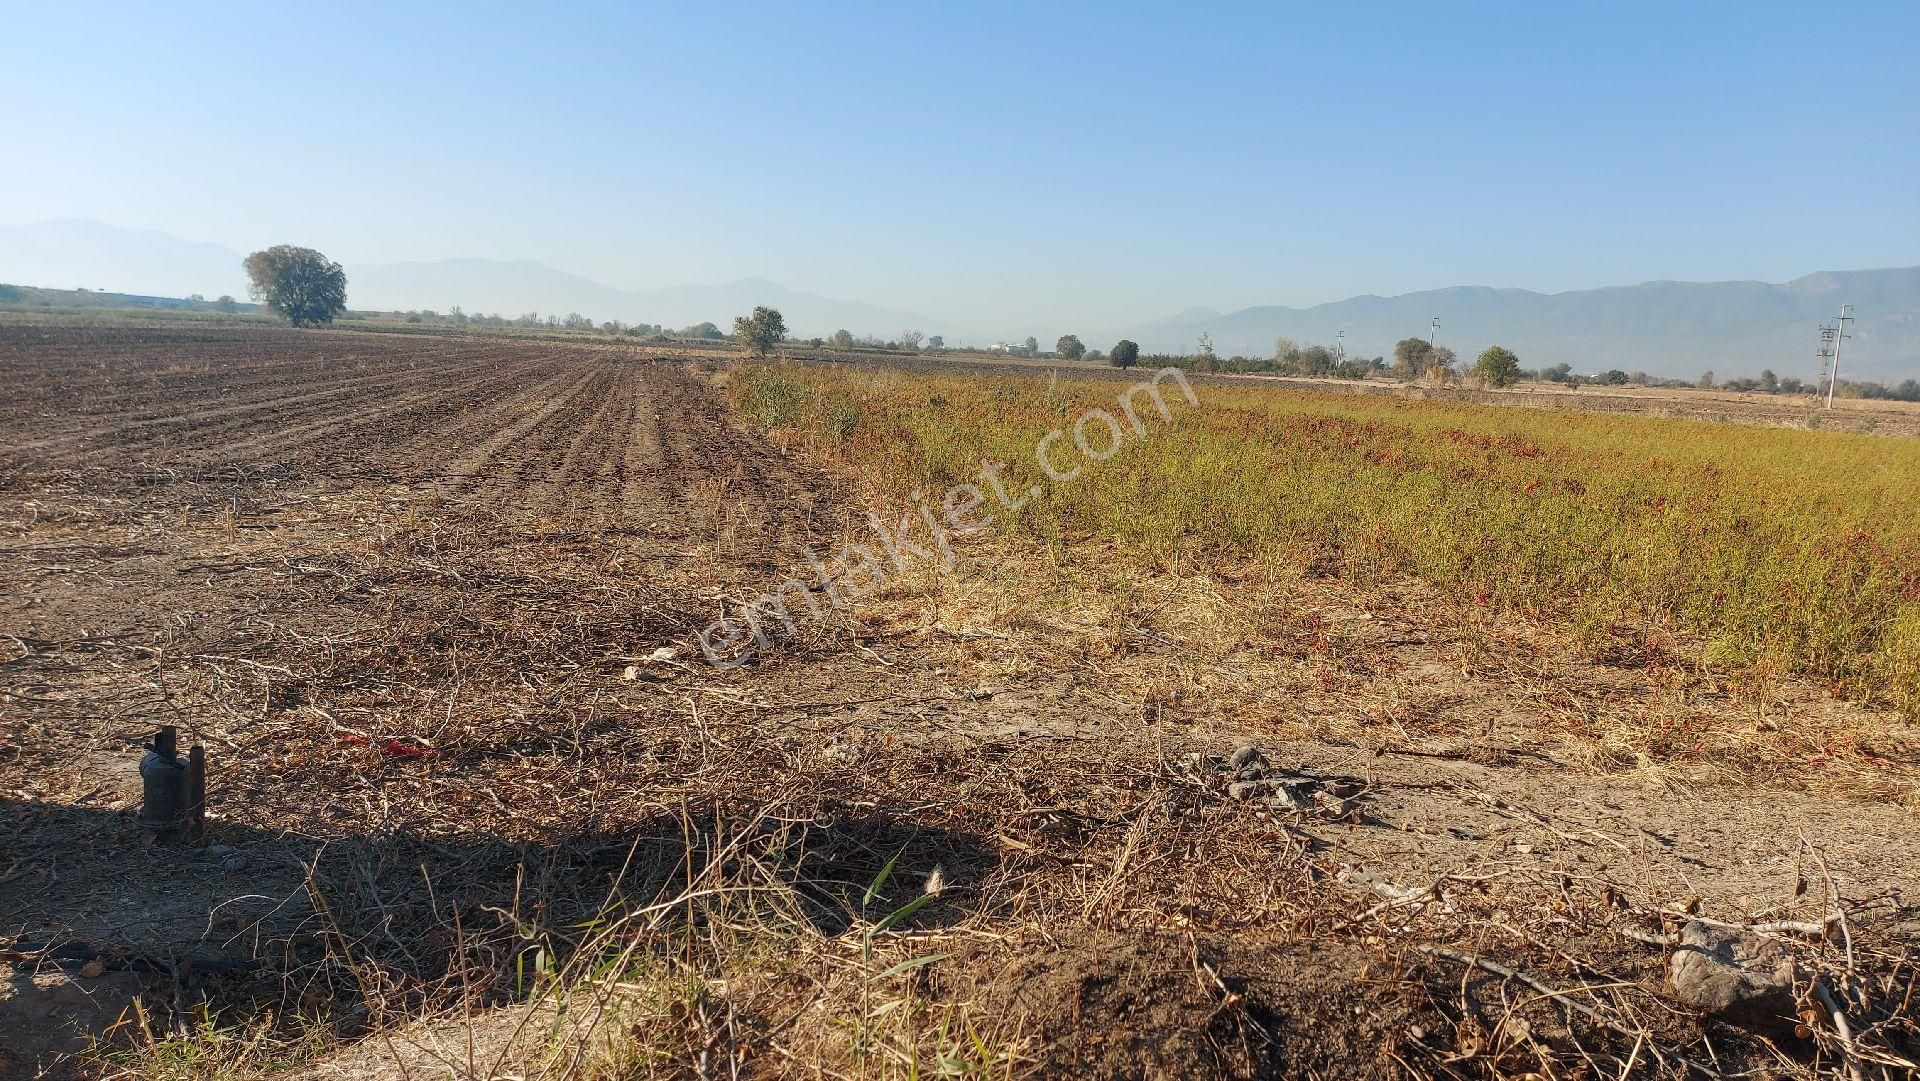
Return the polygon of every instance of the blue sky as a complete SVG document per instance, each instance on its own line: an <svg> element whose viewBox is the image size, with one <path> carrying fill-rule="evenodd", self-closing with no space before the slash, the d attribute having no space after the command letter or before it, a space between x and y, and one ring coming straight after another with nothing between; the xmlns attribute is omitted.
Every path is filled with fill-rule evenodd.
<svg viewBox="0 0 1920 1081"><path fill-rule="evenodd" d="M625 288L767 276L791 287L987 325L1144 320L1195 305L1297 304L1466 283L1560 290L1661 278L1781 280L1816 270L1920 264L1920 4L1482 4L1012 5L92 5L0 2L7 47L1 64L0 223L83 215L245 249L282 241L312 245L347 263L467 256L533 258Z"/></svg>

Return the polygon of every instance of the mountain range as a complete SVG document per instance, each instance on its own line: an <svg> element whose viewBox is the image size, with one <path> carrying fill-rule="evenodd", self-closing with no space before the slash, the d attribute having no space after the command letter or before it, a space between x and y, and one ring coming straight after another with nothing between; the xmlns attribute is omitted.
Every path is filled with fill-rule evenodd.
<svg viewBox="0 0 1920 1081"><path fill-rule="evenodd" d="M1920 267L1814 273L1782 284L1742 281L1704 283L1665 281L1547 294L1522 289L1463 286L1387 297L1361 296L1306 308L1259 306L1226 313L1198 307L1139 326L1059 326L1100 349L1122 336L1138 341L1144 352L1192 352L1204 332L1221 355L1269 355L1281 336L1306 344L1342 342L1349 355L1390 356L1396 340L1427 336L1438 317L1438 341L1468 359L1495 342L1514 350L1530 368L1565 362L1582 372L1616 368L1689 379L1711 368L1723 377L1772 369L1783 376L1817 373L1818 326L1853 304L1842 375L1883 381L1920 377ZM726 327L734 316L762 304L781 309L796 336L825 336L836 329L891 338L906 328L946 336L950 343L985 343L998 339L992 328L962 327L917 313L796 291L762 278L644 290L620 289L529 260L454 259L429 262L347 265L350 304L364 310L463 309L514 316L533 311L682 326L709 320ZM67 219L0 228L0 282L174 295L245 295L240 253L215 245L83 219Z"/></svg>
<svg viewBox="0 0 1920 1081"><path fill-rule="evenodd" d="M1577 371L1642 370L1667 377L1692 377L1710 368L1722 375L1750 375L1769 368L1784 376L1818 373L1819 325L1837 318L1842 302L1853 305L1850 338L1843 344L1843 376L1867 379L1920 378L1920 267L1815 273L1781 284L1744 281L1702 283L1663 281L1552 294L1472 285L1387 297L1363 296L1303 309L1262 305L1226 314L1200 308L1136 329L1144 350L1192 352L1201 333L1208 334L1219 354L1270 355L1279 336L1305 344L1343 342L1349 354L1391 356L1394 343L1408 336L1426 338L1438 317L1437 341L1469 359L1496 342L1515 351L1529 368L1567 362Z"/></svg>
<svg viewBox="0 0 1920 1081"><path fill-rule="evenodd" d="M692 285L640 290L620 289L529 260L453 258L438 261L345 265L351 307L363 310L447 310L456 305L471 313L491 313L514 317L533 311L548 314L582 313L600 321L615 319L679 327L710 321L727 328L734 317L762 304L779 309L796 336L826 336L839 329L891 338L908 329L950 334L953 330L923 315L796 291L759 277L713 285ZM241 253L217 245L183 240L161 232L122 228L90 219L64 219L19 226L0 226L0 283L165 295L246 296Z"/></svg>

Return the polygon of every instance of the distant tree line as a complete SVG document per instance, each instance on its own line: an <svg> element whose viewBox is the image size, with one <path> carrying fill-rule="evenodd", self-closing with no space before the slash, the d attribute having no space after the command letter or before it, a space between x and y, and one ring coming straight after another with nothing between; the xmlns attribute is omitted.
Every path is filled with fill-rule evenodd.
<svg viewBox="0 0 1920 1081"><path fill-rule="evenodd" d="M1114 348L1113 362L1116 366L1131 367L1120 360L1123 346L1133 356L1133 363L1205 373L1247 374L1268 374L1361 380L1373 373L1387 370L1388 364L1383 357L1366 358L1345 356L1338 348L1321 345L1299 345L1290 339L1280 338L1271 357L1253 357L1241 355L1219 356L1208 335L1202 335L1195 352L1189 354L1167 353L1140 354L1135 343L1125 340Z"/></svg>
<svg viewBox="0 0 1920 1081"><path fill-rule="evenodd" d="M597 321L578 313L556 314L533 311L514 317L499 314L471 313L456 304L444 313L429 308L393 313L408 323L469 327L533 329L632 337L660 341L683 340L723 341L729 336L711 321L675 329L659 324L641 322L630 323L620 320Z"/></svg>
<svg viewBox="0 0 1920 1081"><path fill-rule="evenodd" d="M230 313L253 312L259 310L259 305L237 301L230 295L223 295L211 301L197 293L184 298L152 296L86 289L58 289L0 284L0 305L35 308L136 309Z"/></svg>
<svg viewBox="0 0 1920 1081"><path fill-rule="evenodd" d="M875 335L856 336L844 328L825 338L809 339L807 343L815 347L846 351L868 350L898 352L940 351L947 347L942 335L927 335L916 329L903 330L896 338L885 338Z"/></svg>
<svg viewBox="0 0 1920 1081"><path fill-rule="evenodd" d="M1780 377L1770 370L1763 370L1757 378L1742 377L1716 382L1714 372L1706 371L1694 385L1703 389L1719 389L1745 393L1788 394L1822 394L1824 384L1817 382L1809 383L1794 377ZM1855 381L1840 379L1835 390L1836 397L1920 402L1920 381L1907 379L1893 386L1874 381ZM1685 385L1664 380L1662 385Z"/></svg>
<svg viewBox="0 0 1920 1081"><path fill-rule="evenodd" d="M1843 379L1838 383L1837 395L1842 397L1920 402L1920 381L1909 378L1892 387L1876 382L1853 382Z"/></svg>

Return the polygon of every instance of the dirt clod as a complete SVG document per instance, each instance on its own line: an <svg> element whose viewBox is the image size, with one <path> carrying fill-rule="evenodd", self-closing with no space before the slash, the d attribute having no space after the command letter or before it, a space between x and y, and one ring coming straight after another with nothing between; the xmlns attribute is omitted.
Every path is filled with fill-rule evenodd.
<svg viewBox="0 0 1920 1081"><path fill-rule="evenodd" d="M1363 952L1342 946L1241 943L1164 934L1095 933L1026 955L1011 965L983 965L974 992L988 1015L1000 1017L1028 1037L1037 1076L1160 1078L1271 1076L1373 1077L1395 1075L1394 1054L1417 1021L1437 1029L1442 1022L1420 998L1392 980L1361 978L1379 965Z"/></svg>
<svg viewBox="0 0 1920 1081"><path fill-rule="evenodd" d="M1669 979L1675 998L1687 1005L1734 1022L1756 1027L1792 1025L1794 964L1791 954L1782 946L1749 932L1727 929L1694 920L1681 927L1680 944L1669 962Z"/></svg>

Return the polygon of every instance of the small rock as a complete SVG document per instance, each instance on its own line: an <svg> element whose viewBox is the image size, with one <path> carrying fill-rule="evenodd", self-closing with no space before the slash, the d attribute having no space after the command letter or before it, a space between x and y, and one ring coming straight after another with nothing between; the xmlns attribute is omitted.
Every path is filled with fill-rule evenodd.
<svg viewBox="0 0 1920 1081"><path fill-rule="evenodd" d="M1237 770L1252 765L1264 763L1265 759L1261 751L1255 746L1247 745L1236 749L1229 758L1229 764Z"/></svg>
<svg viewBox="0 0 1920 1081"><path fill-rule="evenodd" d="M1327 817L1336 820L1345 820L1354 814L1357 806L1352 800L1342 799L1326 793L1318 793L1320 811Z"/></svg>
<svg viewBox="0 0 1920 1081"><path fill-rule="evenodd" d="M653 651L647 658L650 662L659 663L668 663L674 661L678 655L678 650L673 647L660 647Z"/></svg>
<svg viewBox="0 0 1920 1081"><path fill-rule="evenodd" d="M1675 998L1687 1005L1733 1022L1764 1028L1792 1027L1794 1010L1792 956L1784 946L1747 932L1691 920L1680 929L1680 942L1669 963L1669 982Z"/></svg>
<svg viewBox="0 0 1920 1081"><path fill-rule="evenodd" d="M1260 766L1250 765L1239 769L1236 774L1236 779L1240 781L1256 781L1264 778L1265 772Z"/></svg>
<svg viewBox="0 0 1920 1081"><path fill-rule="evenodd" d="M244 869L248 862L247 857L238 853L233 853L221 859L220 866L223 872L234 872Z"/></svg>
<svg viewBox="0 0 1920 1081"><path fill-rule="evenodd" d="M1227 791L1230 798L1237 801L1243 801L1269 791L1269 787L1264 781L1238 781L1229 785Z"/></svg>
<svg viewBox="0 0 1920 1081"><path fill-rule="evenodd" d="M624 670L622 674L622 678L627 681L633 681L637 679L639 672L639 667L636 665L629 665Z"/></svg>
<svg viewBox="0 0 1920 1081"><path fill-rule="evenodd" d="M216 858L224 857L234 853L235 849L231 846L223 844L215 844L210 846L206 850L207 854Z"/></svg>
<svg viewBox="0 0 1920 1081"><path fill-rule="evenodd" d="M1311 805L1290 787L1276 787L1274 793L1268 801L1269 806L1279 810L1298 811L1306 809Z"/></svg>

